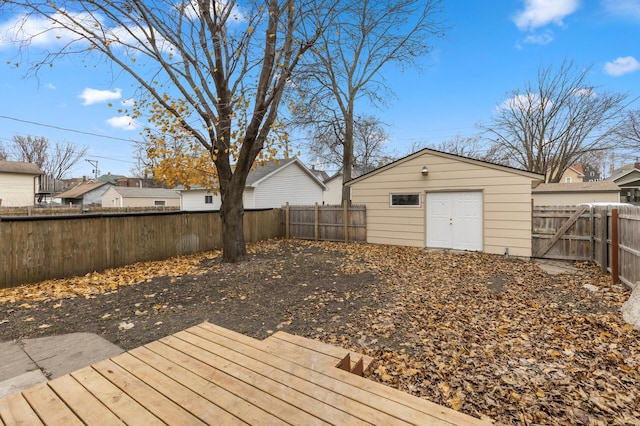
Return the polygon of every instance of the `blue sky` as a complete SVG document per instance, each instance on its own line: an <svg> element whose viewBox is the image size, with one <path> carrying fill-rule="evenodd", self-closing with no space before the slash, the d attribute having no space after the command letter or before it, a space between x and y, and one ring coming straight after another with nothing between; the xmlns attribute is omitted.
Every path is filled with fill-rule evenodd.
<svg viewBox="0 0 640 426"><path fill-rule="evenodd" d="M407 154L412 143L433 144L458 136L472 136L478 132L477 124L490 119L496 107L506 101L510 91L523 87L526 82L535 81L538 67L557 66L566 59L582 67L592 66L589 81L605 90L629 93L630 100L640 95L640 0L551 0L501 1L444 0L442 19L449 28L444 38L436 41L432 54L423 61L423 72L411 70L400 73L388 66L386 77L396 95L383 110L367 110L389 125L390 142L387 149L397 154ZM89 146L88 160L97 161L101 172L128 175L134 161L130 139L140 140L139 129L128 125L128 120L118 116L117 107L108 107L110 102L117 106L135 96L135 87L125 78L115 79L103 69L84 66L80 59L66 60L40 73L39 79L25 78L25 69L6 64L15 59L15 47L3 42L12 17L0 15L0 142L7 147L14 135L44 136L53 141L69 142ZM93 165L83 160L71 172L72 176L92 175ZM32 124L37 123L78 131L74 132ZM631 104L633 109L640 109L640 99Z"/></svg>

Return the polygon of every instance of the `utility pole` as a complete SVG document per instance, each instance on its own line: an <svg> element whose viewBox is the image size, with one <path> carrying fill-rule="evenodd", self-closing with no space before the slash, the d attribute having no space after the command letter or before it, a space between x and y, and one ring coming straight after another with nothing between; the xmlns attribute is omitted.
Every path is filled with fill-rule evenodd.
<svg viewBox="0 0 640 426"><path fill-rule="evenodd" d="M97 179L98 177L99 170L98 169L98 160L90 160L86 159L87 162L91 164L94 168L92 171L94 174L94 178Z"/></svg>

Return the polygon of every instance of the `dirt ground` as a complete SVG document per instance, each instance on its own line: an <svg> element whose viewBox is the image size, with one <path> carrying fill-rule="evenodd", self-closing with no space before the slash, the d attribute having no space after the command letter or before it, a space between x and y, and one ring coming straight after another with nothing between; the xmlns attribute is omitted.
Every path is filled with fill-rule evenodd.
<svg viewBox="0 0 640 426"><path fill-rule="evenodd" d="M279 329L367 353L376 358L370 378L477 417L488 416L503 424L531 424L640 425L640 332L623 323L619 309L630 293L623 285L612 286L609 278L589 264L576 264L578 273L549 276L534 263L502 256L359 244L317 243L288 240L274 240L250 246L248 262L221 265L218 253L143 264L67 280L57 280L0 292L0 341L74 332L93 332L128 350L206 320L261 340ZM584 288L585 283L599 288L595 291Z"/></svg>

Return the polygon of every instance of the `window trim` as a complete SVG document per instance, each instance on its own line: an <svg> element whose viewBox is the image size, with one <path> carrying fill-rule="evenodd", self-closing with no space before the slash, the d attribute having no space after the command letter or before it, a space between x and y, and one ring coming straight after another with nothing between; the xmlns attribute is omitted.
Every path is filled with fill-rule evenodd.
<svg viewBox="0 0 640 426"><path fill-rule="evenodd" d="M393 192L389 194L389 206L392 208L418 208L422 207L422 199L421 192ZM397 196L399 195L417 195L418 199L418 204L393 204L393 196Z"/></svg>

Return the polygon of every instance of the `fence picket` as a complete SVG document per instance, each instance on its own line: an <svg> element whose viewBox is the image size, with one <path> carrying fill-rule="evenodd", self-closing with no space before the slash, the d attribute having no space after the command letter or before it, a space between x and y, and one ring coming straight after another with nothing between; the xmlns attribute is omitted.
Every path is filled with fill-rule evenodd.
<svg viewBox="0 0 640 426"><path fill-rule="evenodd" d="M615 275L617 270L619 280L633 289L640 280L640 207L634 206L623 206L615 207L618 211L618 219L614 222L612 218L612 207L602 206L591 207L589 214L578 215L576 222L566 230L550 248L543 258L568 260L591 260L599 265L603 273L610 271ZM576 215L579 207L573 206L535 206L533 212L532 253L538 253L542 247L549 244L550 240L571 215ZM611 248L613 235L617 227L618 249L613 253ZM615 268L611 266L617 257Z"/></svg>
<svg viewBox="0 0 640 426"><path fill-rule="evenodd" d="M166 259L170 257L216 249L222 246L220 217L218 212L157 212L153 213L67 215L61 216L2 217L0 221L0 289L53 278L63 278L130 264L141 261ZM280 209L245 211L244 220L245 241L250 242L283 236Z"/></svg>

